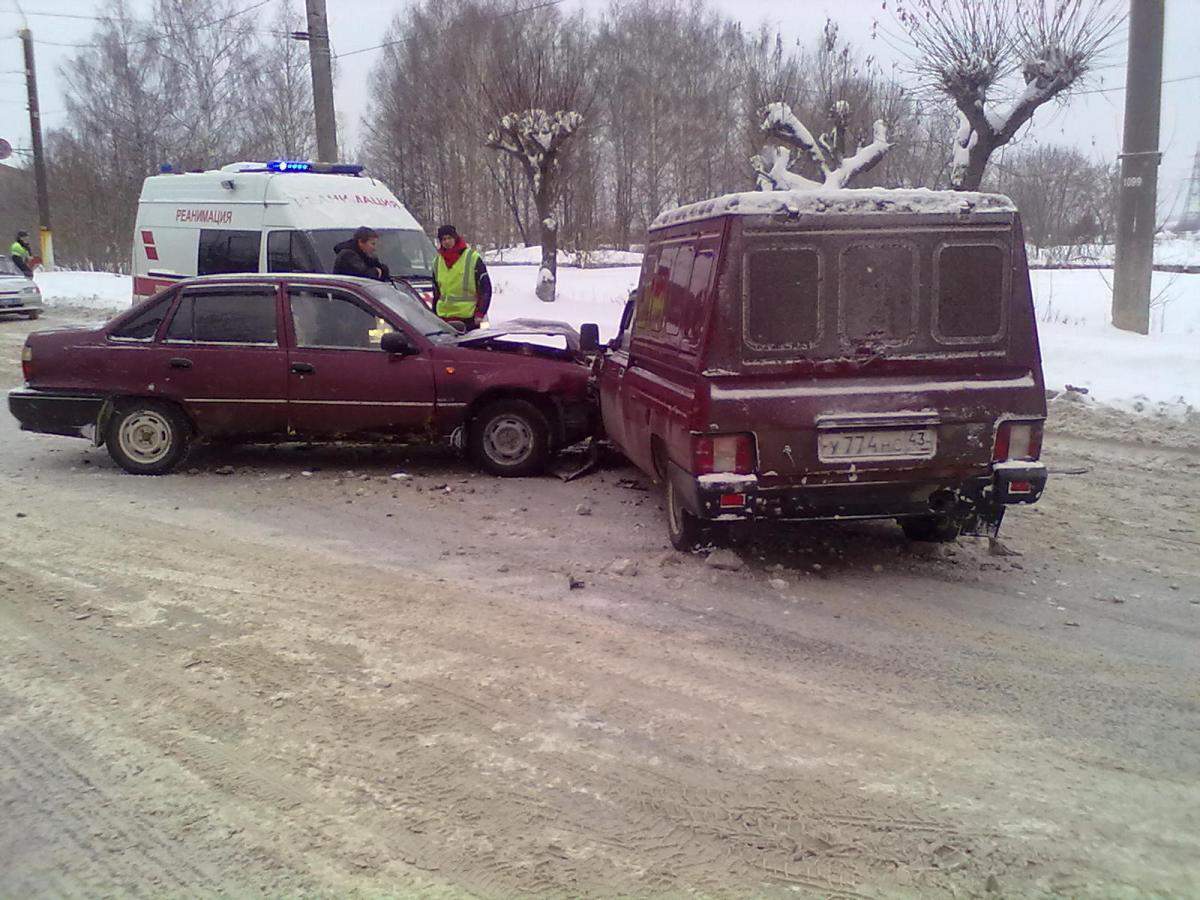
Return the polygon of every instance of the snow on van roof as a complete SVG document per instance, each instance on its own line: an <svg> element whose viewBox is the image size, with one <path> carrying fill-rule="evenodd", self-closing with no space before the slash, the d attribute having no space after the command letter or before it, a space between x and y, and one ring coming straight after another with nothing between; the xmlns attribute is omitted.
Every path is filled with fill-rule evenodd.
<svg viewBox="0 0 1200 900"><path fill-rule="evenodd" d="M1015 212L1017 207L1004 195L953 191L938 191L927 189L848 188L793 191L760 191L733 193L687 205L661 213L651 224L650 230L723 215L826 214L905 213L932 214L964 214L974 212Z"/></svg>

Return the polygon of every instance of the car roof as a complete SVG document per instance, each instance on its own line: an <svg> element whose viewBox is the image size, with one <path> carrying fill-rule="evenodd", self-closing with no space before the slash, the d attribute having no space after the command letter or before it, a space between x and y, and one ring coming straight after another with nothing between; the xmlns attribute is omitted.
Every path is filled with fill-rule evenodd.
<svg viewBox="0 0 1200 900"><path fill-rule="evenodd" d="M182 279L179 284L187 286L205 285L209 284L216 285L235 283L277 284L283 282L304 282L357 287L361 288L383 283L376 280L356 276L320 273L228 273L224 274L197 276Z"/></svg>

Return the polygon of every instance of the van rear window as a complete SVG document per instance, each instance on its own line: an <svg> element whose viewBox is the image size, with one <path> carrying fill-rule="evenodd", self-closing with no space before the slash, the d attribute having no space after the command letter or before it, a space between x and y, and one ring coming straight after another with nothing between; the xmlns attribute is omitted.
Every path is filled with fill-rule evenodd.
<svg viewBox="0 0 1200 900"><path fill-rule="evenodd" d="M903 343L911 339L915 332L916 287L915 252L907 243L880 243L850 245L841 253L839 296L839 306L843 338L851 342L876 341Z"/></svg>
<svg viewBox="0 0 1200 900"><path fill-rule="evenodd" d="M934 334L937 339L949 342L996 338L1003 332L1005 267L1004 250L996 245L951 245L941 247L937 253Z"/></svg>
<svg viewBox="0 0 1200 900"><path fill-rule="evenodd" d="M815 250L799 248L757 251L747 254L745 261L747 294L745 303L744 340L751 349L761 350L802 349L814 343L819 335L820 258Z"/></svg>

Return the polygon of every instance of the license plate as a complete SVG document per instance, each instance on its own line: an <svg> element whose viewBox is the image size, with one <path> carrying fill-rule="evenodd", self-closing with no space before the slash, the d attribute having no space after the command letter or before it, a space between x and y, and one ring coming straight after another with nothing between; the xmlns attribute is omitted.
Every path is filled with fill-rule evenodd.
<svg viewBox="0 0 1200 900"><path fill-rule="evenodd" d="M821 461L834 461L864 459L931 459L936 453L936 431L932 428L913 429L880 429L824 432L818 435L818 456Z"/></svg>

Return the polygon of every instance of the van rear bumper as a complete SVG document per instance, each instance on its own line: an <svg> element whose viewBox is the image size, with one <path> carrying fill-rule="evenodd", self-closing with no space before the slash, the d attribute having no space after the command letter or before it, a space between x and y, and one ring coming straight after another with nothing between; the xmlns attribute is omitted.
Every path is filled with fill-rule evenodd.
<svg viewBox="0 0 1200 900"><path fill-rule="evenodd" d="M998 463L990 475L969 476L965 478L895 482L864 482L760 488L756 476L695 476L672 464L670 474L683 507L699 518L713 523L756 520L781 522L889 518L954 513L965 515L975 512L985 519L998 519L1004 505L1034 503L1040 498L1048 477L1043 463Z"/></svg>

